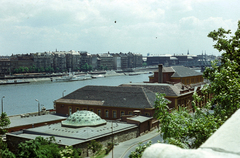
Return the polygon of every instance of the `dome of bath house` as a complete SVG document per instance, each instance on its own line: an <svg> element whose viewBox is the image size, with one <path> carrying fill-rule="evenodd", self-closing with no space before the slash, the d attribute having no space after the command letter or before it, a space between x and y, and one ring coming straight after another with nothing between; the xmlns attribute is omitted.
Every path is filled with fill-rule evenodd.
<svg viewBox="0 0 240 158"><path fill-rule="evenodd" d="M61 122L62 126L67 127L74 127L76 128L81 127L94 126L98 126L106 124L106 122L105 120L100 118L98 115L93 112L85 110L81 110L83 111L78 111L69 116L67 119Z"/></svg>

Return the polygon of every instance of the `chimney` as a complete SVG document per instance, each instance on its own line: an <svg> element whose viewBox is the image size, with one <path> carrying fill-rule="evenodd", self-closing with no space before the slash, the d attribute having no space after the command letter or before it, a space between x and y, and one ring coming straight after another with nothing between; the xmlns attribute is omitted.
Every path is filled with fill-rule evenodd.
<svg viewBox="0 0 240 158"><path fill-rule="evenodd" d="M158 66L158 83L163 83L163 75L162 70L163 66L164 65L160 64Z"/></svg>

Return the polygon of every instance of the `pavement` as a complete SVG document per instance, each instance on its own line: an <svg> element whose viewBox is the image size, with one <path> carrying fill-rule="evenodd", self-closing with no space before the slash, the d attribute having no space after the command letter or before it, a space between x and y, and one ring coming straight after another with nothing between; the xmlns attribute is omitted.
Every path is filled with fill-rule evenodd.
<svg viewBox="0 0 240 158"><path fill-rule="evenodd" d="M107 156L104 157L107 158L123 158L128 157L129 153L134 150L139 143L141 142L145 142L152 139L153 138L158 137L158 135L160 140L159 132L158 134L158 129L154 129L154 130L148 133L138 137L134 139L131 139L127 141L119 143L119 145L114 146L113 152L113 156L111 150Z"/></svg>

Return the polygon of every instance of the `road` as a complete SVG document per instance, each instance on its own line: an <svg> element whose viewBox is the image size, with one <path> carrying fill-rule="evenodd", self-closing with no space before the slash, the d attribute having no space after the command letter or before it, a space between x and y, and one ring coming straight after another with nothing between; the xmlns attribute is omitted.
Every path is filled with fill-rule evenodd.
<svg viewBox="0 0 240 158"><path fill-rule="evenodd" d="M129 154L130 156L131 151L134 151L136 147L137 147L139 143L143 142L143 144L149 142L147 141L151 140L153 145L153 143L157 143L158 140L162 140L162 139L157 131L159 131L156 129L148 133L138 137L134 139L129 140L124 142L119 143L119 145L115 146L114 145L113 153L112 155L112 151L104 158L128 158Z"/></svg>

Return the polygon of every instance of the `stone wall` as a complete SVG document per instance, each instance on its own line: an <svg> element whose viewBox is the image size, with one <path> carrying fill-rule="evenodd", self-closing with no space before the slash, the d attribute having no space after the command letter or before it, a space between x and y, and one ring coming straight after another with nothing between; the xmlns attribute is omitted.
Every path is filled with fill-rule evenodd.
<svg viewBox="0 0 240 158"><path fill-rule="evenodd" d="M113 143L117 145L118 143L126 141L130 139L136 138L138 136L138 132L139 132L137 127L126 131L125 131L117 133L114 133L113 138L112 135L110 135L96 139L95 139L96 141L101 143L103 146L104 149L106 147L108 143L112 143L113 140ZM91 150L88 150L87 148L87 144L91 142L89 141L76 145L72 146L75 148L81 148L82 152L82 156L85 157L89 156L89 157L93 155Z"/></svg>

